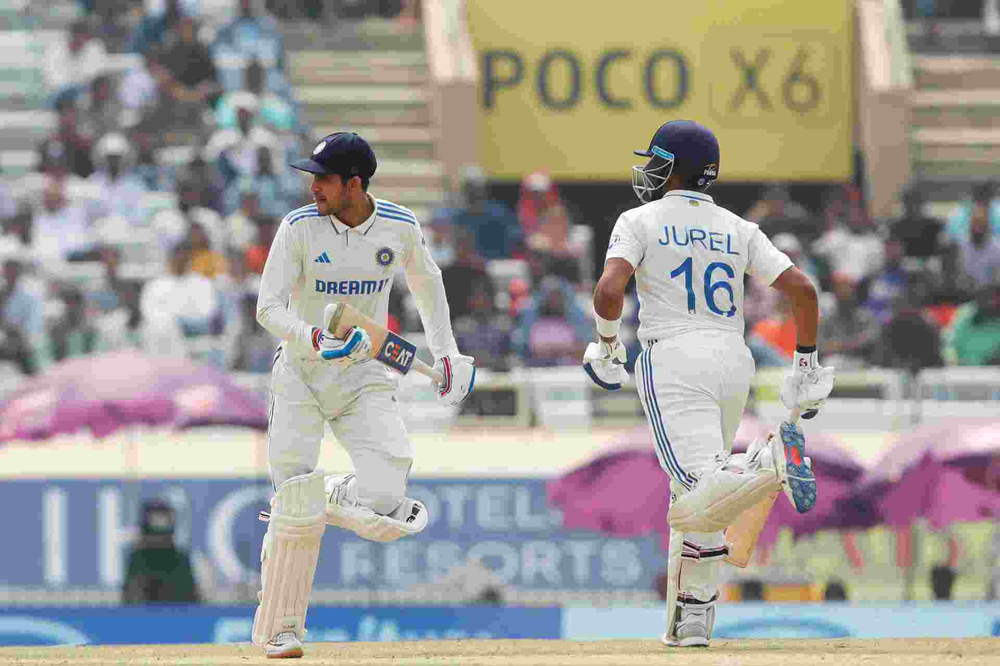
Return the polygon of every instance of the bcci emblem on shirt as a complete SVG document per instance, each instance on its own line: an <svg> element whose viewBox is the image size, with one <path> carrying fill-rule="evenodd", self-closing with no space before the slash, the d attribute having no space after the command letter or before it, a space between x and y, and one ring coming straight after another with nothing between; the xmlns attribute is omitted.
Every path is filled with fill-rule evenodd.
<svg viewBox="0 0 1000 666"><path fill-rule="evenodd" d="M388 247L383 247L376 253L376 260L379 266L388 267L394 262L394 253L392 249Z"/></svg>

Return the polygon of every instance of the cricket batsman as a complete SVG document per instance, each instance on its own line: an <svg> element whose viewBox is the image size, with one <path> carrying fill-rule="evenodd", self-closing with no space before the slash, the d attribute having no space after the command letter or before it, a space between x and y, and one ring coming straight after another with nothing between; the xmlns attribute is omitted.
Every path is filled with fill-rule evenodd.
<svg viewBox="0 0 1000 666"><path fill-rule="evenodd" d="M275 491L261 553L262 588L253 626L253 641L271 658L301 657L307 606L320 551L321 538L328 524L347 529L370 541L389 542L421 531L427 524L426 507L405 495L412 461L411 445L395 401L399 375L370 357L370 333L355 325L342 340L328 333L334 302L345 302L384 326L387 320L389 294L397 269L402 268L419 310L429 347L445 380L434 386L442 402L457 406L474 387L474 359L459 353L450 323L449 308L439 269L432 258L415 215L407 208L372 196L367 190L378 163L370 145L356 133L337 132L317 143L311 156L290 165L313 176L311 191L315 202L286 214L276 233L262 275L256 320L281 341L273 362L268 434L268 461ZM350 455L355 473L324 477L317 466L325 422Z"/></svg>
<svg viewBox="0 0 1000 666"><path fill-rule="evenodd" d="M616 391L627 378L625 348L618 338L624 291L633 273L640 304L639 338L643 349L635 364L637 389L653 435L660 466L671 478L670 536L668 554L668 617L663 642L671 646L708 646L714 625L719 567L728 553L723 530L745 510L781 487L800 512L807 512L815 502L817 490L801 429L792 423L782 423L779 436L753 442L745 455L731 455L732 444L747 401L755 364L744 341L743 281L747 273L778 290L790 301L798 341L791 371L786 377L780 395L785 406L811 419L834 387L833 369L819 366L816 337L818 320L817 293L809 279L777 248L757 226L720 207L705 192L719 174L720 148L712 131L694 121L680 120L665 123L656 131L647 150L634 152L649 161L632 169L632 185L642 205L621 214L613 230L603 271L593 298L599 342L589 344L583 359L586 372L602 388Z"/></svg>

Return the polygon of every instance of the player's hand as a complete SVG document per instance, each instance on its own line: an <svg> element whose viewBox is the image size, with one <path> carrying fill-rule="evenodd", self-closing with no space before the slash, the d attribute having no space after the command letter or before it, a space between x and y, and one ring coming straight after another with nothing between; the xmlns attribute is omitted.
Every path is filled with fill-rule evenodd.
<svg viewBox="0 0 1000 666"><path fill-rule="evenodd" d="M619 390L624 382L628 381L628 374L624 366L627 361L627 355L624 345L617 339L612 343L604 342L590 343L586 349L583 359L583 366L589 377L599 386L607 390Z"/></svg>
<svg viewBox="0 0 1000 666"><path fill-rule="evenodd" d="M781 396L782 401L786 408L800 410L802 419L811 419L816 415L831 392L834 384L835 369L831 367L823 367L818 365L818 355L816 351L806 354L794 353L793 369L785 376Z"/></svg>
<svg viewBox="0 0 1000 666"><path fill-rule="evenodd" d="M474 357L459 355L452 355L439 358L434 365L434 369L442 373L444 377L444 382L440 384L432 380L435 389L438 393L439 400L453 406L461 403L473 389L475 377Z"/></svg>
<svg viewBox="0 0 1000 666"><path fill-rule="evenodd" d="M356 326L348 331L344 339L340 339L327 332L318 329L314 330L314 344L321 359L329 361L338 361L345 365L350 365L356 362L370 357L371 341L369 334L362 327Z"/></svg>

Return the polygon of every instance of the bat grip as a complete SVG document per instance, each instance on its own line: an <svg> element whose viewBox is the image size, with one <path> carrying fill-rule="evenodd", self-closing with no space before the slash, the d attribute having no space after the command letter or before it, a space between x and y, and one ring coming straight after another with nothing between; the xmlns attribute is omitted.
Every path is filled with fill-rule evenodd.
<svg viewBox="0 0 1000 666"><path fill-rule="evenodd" d="M789 415L788 422L794 425L798 424L801 414L801 410L797 408L791 410Z"/></svg>
<svg viewBox="0 0 1000 666"><path fill-rule="evenodd" d="M436 384L444 384L444 375L419 359L414 359L411 369L432 379Z"/></svg>

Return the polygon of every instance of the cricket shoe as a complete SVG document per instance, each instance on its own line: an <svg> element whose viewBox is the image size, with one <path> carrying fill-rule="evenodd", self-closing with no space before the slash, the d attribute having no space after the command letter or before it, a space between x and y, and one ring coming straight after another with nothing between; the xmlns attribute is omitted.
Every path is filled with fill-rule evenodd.
<svg viewBox="0 0 1000 666"><path fill-rule="evenodd" d="M670 647L709 647L714 619L714 604L699 608L692 608L688 606L678 609L679 616L674 627L673 636L669 637L665 634L661 636L661 642Z"/></svg>
<svg viewBox="0 0 1000 666"><path fill-rule="evenodd" d="M805 439L803 431L796 425L784 421L780 426L780 444L775 442L772 448L779 479L785 493L799 513L807 513L814 507L817 497L817 483L811 467L811 459L805 456Z"/></svg>
<svg viewBox="0 0 1000 666"><path fill-rule="evenodd" d="M281 632L264 644L264 648L267 658L271 659L294 658L301 658L304 654L302 644L297 635L293 632Z"/></svg>

